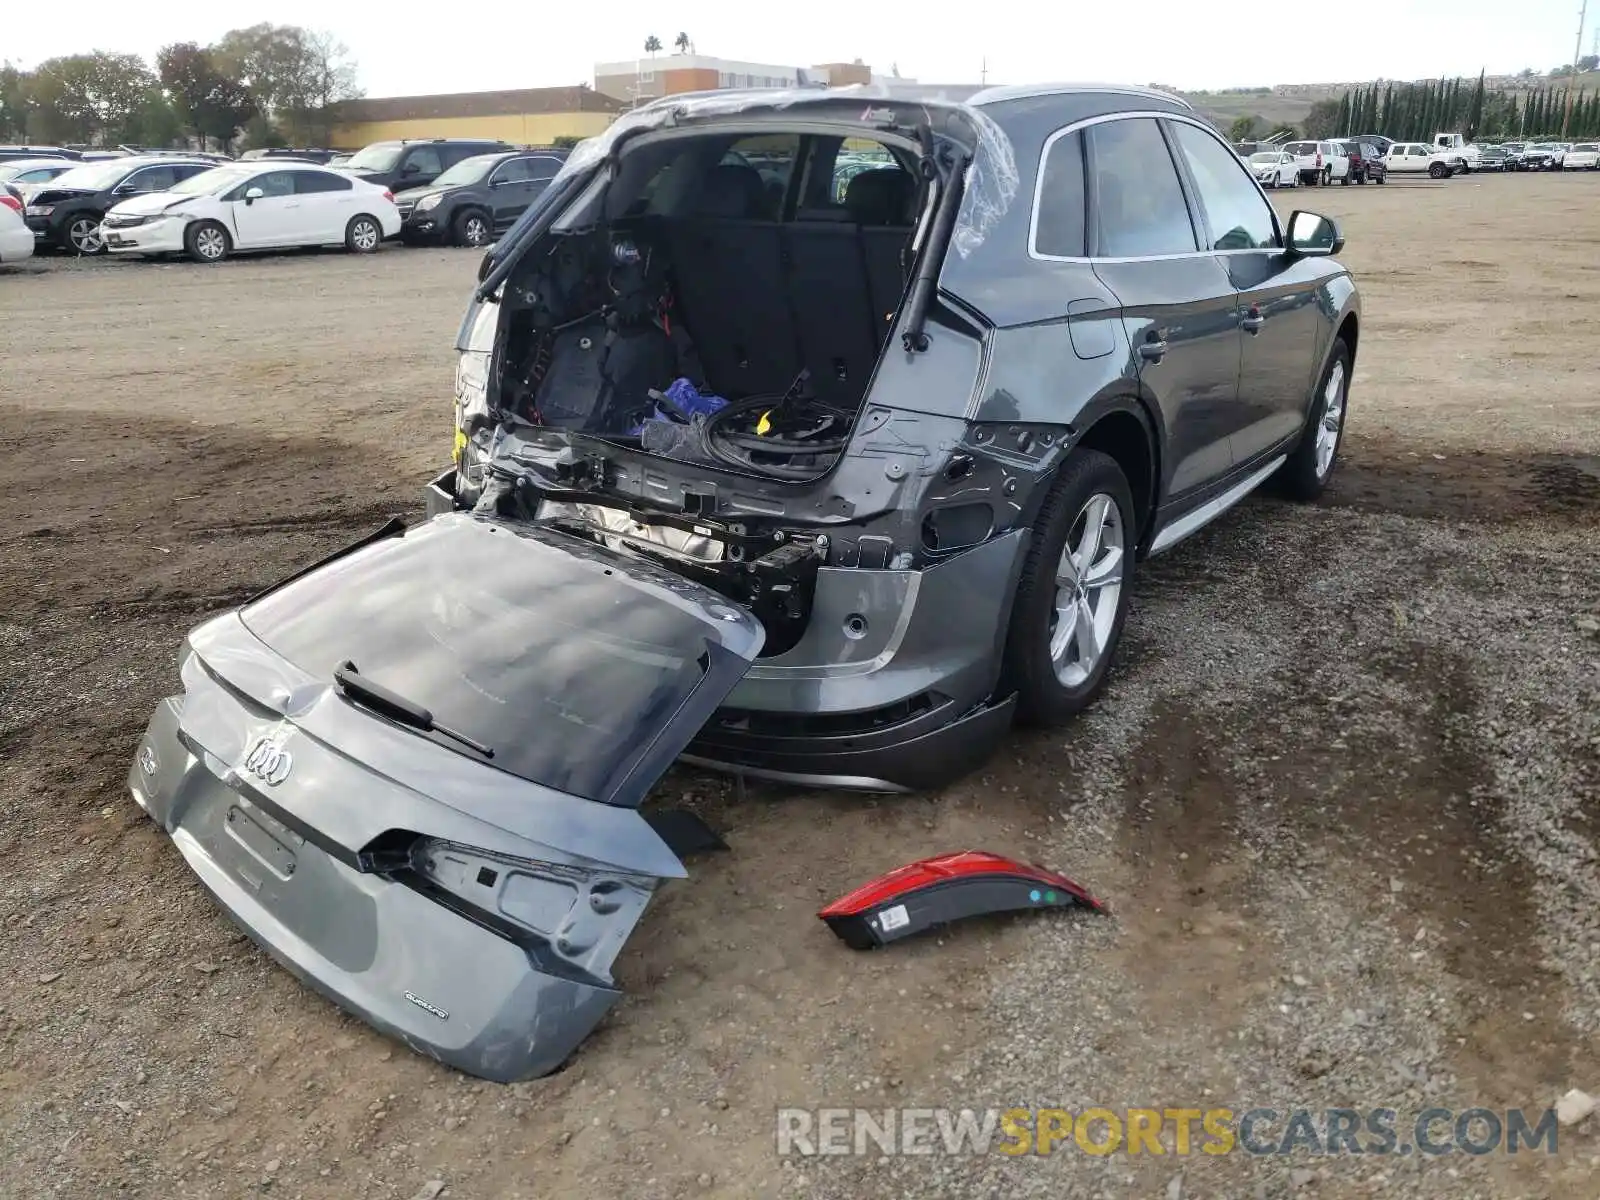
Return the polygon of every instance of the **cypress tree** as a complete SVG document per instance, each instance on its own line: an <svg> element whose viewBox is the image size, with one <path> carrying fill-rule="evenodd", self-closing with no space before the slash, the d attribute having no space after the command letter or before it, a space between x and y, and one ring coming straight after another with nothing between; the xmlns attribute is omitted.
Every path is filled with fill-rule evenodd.
<svg viewBox="0 0 1600 1200"><path fill-rule="evenodd" d="M1394 94L1393 83L1386 86L1382 104L1381 128L1380 132L1386 133L1393 126L1396 114L1394 103Z"/></svg>
<svg viewBox="0 0 1600 1200"><path fill-rule="evenodd" d="M1482 69L1470 101L1467 116L1467 135L1469 139L1475 139L1478 131L1483 124L1485 92L1484 73Z"/></svg>
<svg viewBox="0 0 1600 1200"><path fill-rule="evenodd" d="M1348 131L1350 127L1351 116L1353 104L1352 93L1347 91L1341 99L1338 120L1338 128L1342 131Z"/></svg>

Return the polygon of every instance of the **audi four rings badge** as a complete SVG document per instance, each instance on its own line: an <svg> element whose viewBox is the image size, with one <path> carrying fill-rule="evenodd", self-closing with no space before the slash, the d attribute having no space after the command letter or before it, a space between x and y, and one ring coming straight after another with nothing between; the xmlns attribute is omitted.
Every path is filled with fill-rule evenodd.
<svg viewBox="0 0 1600 1200"><path fill-rule="evenodd" d="M291 773L293 765L292 755L266 735L257 739L251 746L244 760L243 766L248 772L269 785L277 785L285 781Z"/></svg>

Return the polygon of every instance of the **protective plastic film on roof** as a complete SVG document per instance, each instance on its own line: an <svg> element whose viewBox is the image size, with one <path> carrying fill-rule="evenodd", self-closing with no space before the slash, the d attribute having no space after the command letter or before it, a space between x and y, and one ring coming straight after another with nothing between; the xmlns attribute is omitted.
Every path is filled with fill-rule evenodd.
<svg viewBox="0 0 1600 1200"><path fill-rule="evenodd" d="M843 100L926 102L958 107L977 135L974 159L967 176L966 193L952 236L952 246L964 259L979 245L1012 204L1020 184L1011 142L1001 128L981 110L941 96L937 91L919 91L914 94L877 84L828 88L804 88L690 93L662 98L618 118L605 131L574 146L551 189L568 177L587 171L607 157L620 139L633 133L670 127L681 120L736 116L751 111L781 111L798 105Z"/></svg>

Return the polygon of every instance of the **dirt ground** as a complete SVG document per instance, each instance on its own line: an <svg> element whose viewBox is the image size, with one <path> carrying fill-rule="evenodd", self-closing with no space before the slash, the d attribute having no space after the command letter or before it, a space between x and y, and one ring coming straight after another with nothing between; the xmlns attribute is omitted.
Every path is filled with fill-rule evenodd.
<svg viewBox="0 0 1600 1200"><path fill-rule="evenodd" d="M1600 1117L1562 1131L1557 1155L1089 1155L1069 1143L1049 1156L778 1157L775 1110L841 1106L1357 1108L1542 1109L1572 1086L1600 1092L1600 388L1600 176L1498 176L1284 194L1278 200L1340 216L1366 310L1343 465L1318 506L1254 499L1141 574L1120 669L1102 703L1064 734L1016 734L988 769L938 794L893 800L755 788L739 803L728 780L684 769L662 787L722 829L731 847L661 893L618 965L628 997L561 1074L509 1088L477 1083L410 1054L308 992L234 931L123 788L133 746L156 700L176 688L174 651L185 628L395 513L420 511L420 484L448 453L453 337L477 260L464 250L288 255L212 267L45 260L0 273L0 489L13 497L0 548L0 1195L22 1197L684 1197L1413 1195L1595 1197ZM1112 902L1113 915L983 921L869 956L848 952L813 915L819 903L901 861L970 845L1019 854L1063 869Z"/></svg>

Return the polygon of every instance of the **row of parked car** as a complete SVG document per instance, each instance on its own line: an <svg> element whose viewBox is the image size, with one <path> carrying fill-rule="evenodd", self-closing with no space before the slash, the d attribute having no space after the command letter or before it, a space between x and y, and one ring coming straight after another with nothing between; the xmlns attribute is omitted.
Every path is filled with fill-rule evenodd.
<svg viewBox="0 0 1600 1200"><path fill-rule="evenodd" d="M1523 170L1600 169L1600 143L1507 143L1501 146L1472 144L1455 134L1439 134L1433 143L1401 142L1378 135L1359 135L1338 139L1287 142L1281 146L1264 146L1245 153L1250 167L1262 185L1270 188L1309 185L1384 183L1389 174L1425 174L1437 180L1478 170Z"/></svg>
<svg viewBox="0 0 1600 1200"><path fill-rule="evenodd" d="M199 262L218 262L237 252L339 244L355 252L373 251L386 239L484 246L509 227L559 172L568 151L477 139L427 139L375 143L339 162L329 151L250 151L235 161L221 156L147 151L90 157L38 147L0 147L0 262L11 262L46 247L78 255L124 254L151 257L182 253Z"/></svg>

